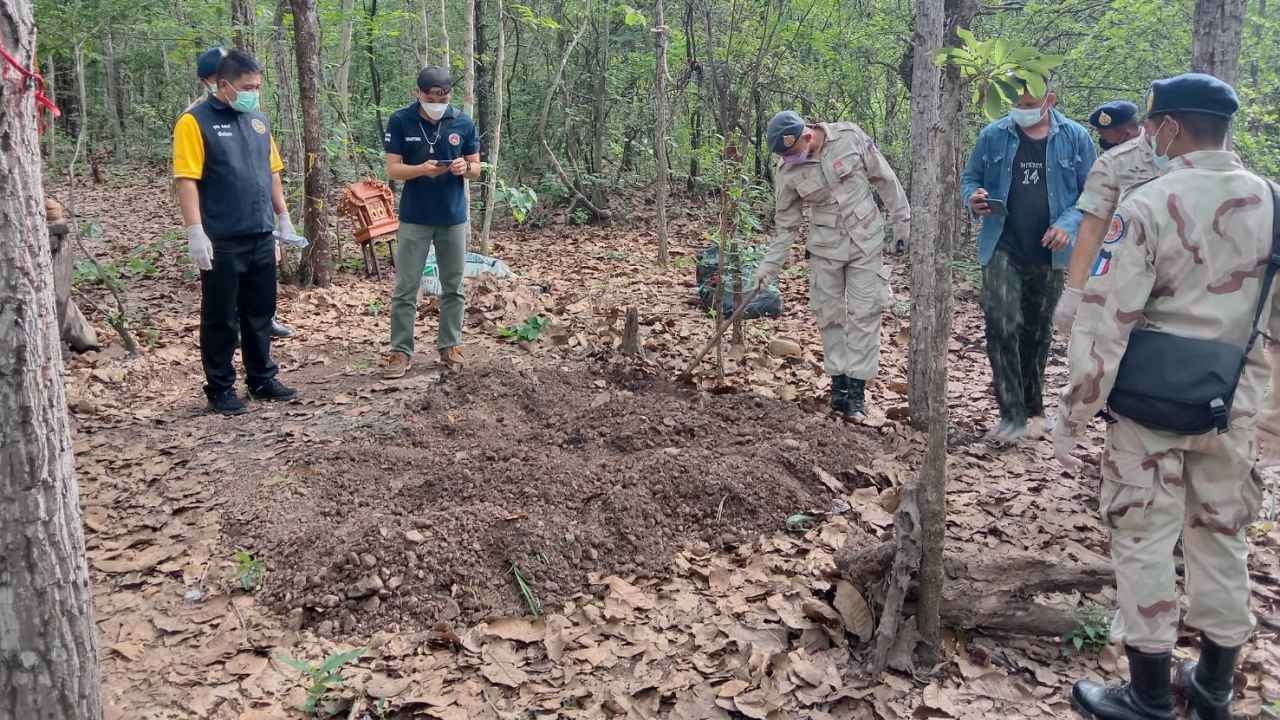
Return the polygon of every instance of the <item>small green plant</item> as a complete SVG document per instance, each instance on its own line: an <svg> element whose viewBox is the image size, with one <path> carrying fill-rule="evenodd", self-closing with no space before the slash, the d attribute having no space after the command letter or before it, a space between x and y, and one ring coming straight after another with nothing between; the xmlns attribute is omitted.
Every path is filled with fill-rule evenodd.
<svg viewBox="0 0 1280 720"><path fill-rule="evenodd" d="M783 270L780 274L782 277L791 278L807 277L808 270L806 265L794 265Z"/></svg>
<svg viewBox="0 0 1280 720"><path fill-rule="evenodd" d="M499 178L494 198L500 203L504 203L509 207L512 217L518 225L522 225L526 220L537 202L537 194L532 188L524 186L509 186Z"/></svg>
<svg viewBox="0 0 1280 720"><path fill-rule="evenodd" d="M605 259L613 261L619 261L624 260L628 257L625 252L611 250L605 253Z"/></svg>
<svg viewBox="0 0 1280 720"><path fill-rule="evenodd" d="M588 211L584 208L578 206L570 216L571 224L579 226L586 225L590 218Z"/></svg>
<svg viewBox="0 0 1280 720"><path fill-rule="evenodd" d="M317 665L281 654L275 655L278 660L304 675L311 683L307 690L307 696L300 709L308 714L317 715L319 711L319 704L330 691L342 685L341 668L363 656L367 651L368 647L361 647L344 652L333 654Z"/></svg>
<svg viewBox="0 0 1280 720"><path fill-rule="evenodd" d="M380 299L376 299L369 302L366 307L366 313L371 316L378 316L385 310L386 306L385 302Z"/></svg>
<svg viewBox="0 0 1280 720"><path fill-rule="evenodd" d="M529 316L522 324L514 326L499 326L497 333L499 337L509 340L527 342L536 341L547 325L547 319L541 315Z"/></svg>
<svg viewBox="0 0 1280 720"><path fill-rule="evenodd" d="M373 360L369 358L361 358L356 360L352 364L352 370L358 372L364 372L373 368Z"/></svg>
<svg viewBox="0 0 1280 720"><path fill-rule="evenodd" d="M516 562L512 560L510 573L511 573L520 595L530 612L535 617L540 616L542 611L542 605L534 591L532 586Z"/></svg>
<svg viewBox="0 0 1280 720"><path fill-rule="evenodd" d="M142 333L144 345L150 350L154 350L158 346L160 337L160 332L158 328L152 326L146 328Z"/></svg>
<svg viewBox="0 0 1280 720"><path fill-rule="evenodd" d="M233 556L236 565L235 572L236 579L242 590L252 592L260 588L266 573L265 564L246 550L238 549Z"/></svg>
<svg viewBox="0 0 1280 720"><path fill-rule="evenodd" d="M671 266L680 269L687 269L695 267L697 263L697 259L692 256L678 256L671 260Z"/></svg>
<svg viewBox="0 0 1280 720"><path fill-rule="evenodd" d="M363 270L364 266L364 261L362 257L356 256L343 257L338 266L339 269L350 272L359 272Z"/></svg>
<svg viewBox="0 0 1280 720"><path fill-rule="evenodd" d="M952 65L959 68L962 78L973 83L973 104L981 107L988 120L994 120L1004 113L1025 92L1036 98L1046 95L1050 71L1064 61L1065 56L1044 54L1032 47L1015 47L1002 37L979 42L971 31L959 27L955 33L963 42L962 47L944 48L935 53L935 61L939 66Z"/></svg>
<svg viewBox="0 0 1280 720"><path fill-rule="evenodd" d="M1077 623L1076 628L1063 639L1068 648L1064 648L1065 655L1073 648L1077 652L1087 650L1095 653L1100 651L1109 643L1111 618L1109 611L1096 603L1081 607L1076 616Z"/></svg>

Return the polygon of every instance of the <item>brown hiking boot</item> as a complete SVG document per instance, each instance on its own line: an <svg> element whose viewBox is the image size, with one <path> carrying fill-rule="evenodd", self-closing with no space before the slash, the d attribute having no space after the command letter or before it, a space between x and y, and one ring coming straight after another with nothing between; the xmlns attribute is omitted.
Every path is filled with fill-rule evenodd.
<svg viewBox="0 0 1280 720"><path fill-rule="evenodd" d="M454 346L440 350L440 357L443 364L452 369L456 369L462 366L464 362L464 355L460 346Z"/></svg>
<svg viewBox="0 0 1280 720"><path fill-rule="evenodd" d="M409 357L403 353L398 351L392 351L385 356L383 364L382 375L382 379L396 379L404 377L411 367L411 362Z"/></svg>

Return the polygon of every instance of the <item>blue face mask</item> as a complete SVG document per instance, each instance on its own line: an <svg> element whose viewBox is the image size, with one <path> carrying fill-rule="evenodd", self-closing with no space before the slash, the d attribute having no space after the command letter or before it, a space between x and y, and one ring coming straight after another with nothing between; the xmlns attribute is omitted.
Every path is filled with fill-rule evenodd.
<svg viewBox="0 0 1280 720"><path fill-rule="evenodd" d="M1009 115L1012 120L1021 127L1025 128L1033 126L1040 122L1044 109L1043 103L1040 107L1027 109L1019 108L1016 107L1010 110Z"/></svg>
<svg viewBox="0 0 1280 720"><path fill-rule="evenodd" d="M1159 132L1164 126L1166 121L1162 120L1161 124L1151 136L1150 141L1151 160L1154 168L1160 173L1165 172L1170 166L1172 159L1169 155L1159 153L1158 146ZM1166 153L1173 142L1172 138L1169 144L1166 148ZM1175 133L1174 139L1176 139L1177 133Z"/></svg>

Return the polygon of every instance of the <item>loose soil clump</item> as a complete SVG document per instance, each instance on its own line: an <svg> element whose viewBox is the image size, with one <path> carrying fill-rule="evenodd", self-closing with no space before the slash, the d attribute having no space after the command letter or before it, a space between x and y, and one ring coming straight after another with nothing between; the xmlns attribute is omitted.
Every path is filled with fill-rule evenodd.
<svg viewBox="0 0 1280 720"><path fill-rule="evenodd" d="M699 395L630 373L606 377L590 367L524 370L502 362L449 374L400 406L388 403L385 412L399 415L397 432L375 438L364 434L341 446L317 448L314 456L289 463L285 477L233 479L231 490L241 501L226 509L227 545L248 548L268 563L269 575L262 599L322 634L366 632L397 626L400 631L424 630L440 622L470 623L491 615L528 613L529 600L518 593L513 568L517 568L540 603L550 609L588 587L594 575L665 576L674 553L684 545L732 546L761 532L778 530L792 512L829 509L834 493L818 478L817 466L852 488L861 484L854 466L882 444L874 431L803 411L794 405L749 394Z"/></svg>

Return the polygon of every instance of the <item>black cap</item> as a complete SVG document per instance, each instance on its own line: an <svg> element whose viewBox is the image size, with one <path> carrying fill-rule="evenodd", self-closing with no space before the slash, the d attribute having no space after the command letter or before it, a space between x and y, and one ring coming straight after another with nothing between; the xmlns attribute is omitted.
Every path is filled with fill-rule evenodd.
<svg viewBox="0 0 1280 720"><path fill-rule="evenodd" d="M787 154L803 133L806 127L803 118L796 112L788 110L775 114L767 124L766 134L767 144L772 152L782 155Z"/></svg>
<svg viewBox="0 0 1280 720"><path fill-rule="evenodd" d="M421 70L417 79L417 85L420 91L425 92L429 91L434 87L438 87L449 92L452 88L452 82L449 71L445 68L439 67L428 67Z"/></svg>
<svg viewBox="0 0 1280 720"><path fill-rule="evenodd" d="M1198 73L1189 73L1153 82L1148 100L1147 115L1151 116L1172 113L1198 113L1230 119L1238 110L1239 102L1236 92L1230 85L1210 75Z"/></svg>
<svg viewBox="0 0 1280 720"><path fill-rule="evenodd" d="M1103 130L1122 126L1134 120L1139 111L1138 106L1131 102L1123 100L1114 100L1103 104L1094 110L1088 119L1090 125L1099 130Z"/></svg>
<svg viewBox="0 0 1280 720"><path fill-rule="evenodd" d="M196 64L197 78L202 79L210 77L216 74L219 64L228 51L221 47L211 47L203 52L198 56Z"/></svg>

